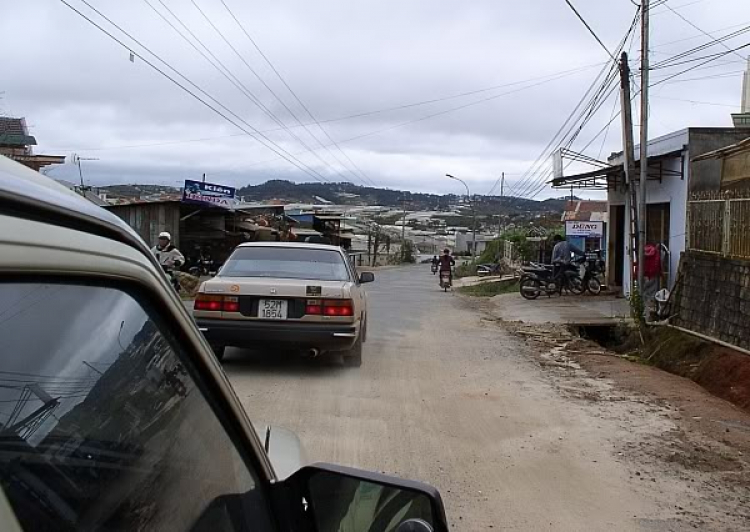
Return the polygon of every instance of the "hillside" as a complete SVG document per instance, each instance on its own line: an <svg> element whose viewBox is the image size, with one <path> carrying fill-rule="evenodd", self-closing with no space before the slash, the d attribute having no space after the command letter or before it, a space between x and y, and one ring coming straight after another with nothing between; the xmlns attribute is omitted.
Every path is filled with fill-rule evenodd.
<svg viewBox="0 0 750 532"><path fill-rule="evenodd" d="M410 192L398 190L359 186L349 183L305 183L299 184L281 180L272 180L262 184L243 187L236 192L248 201L261 201L278 200L301 203L321 203L320 198L335 204L362 205L377 205L399 207L406 198L409 210L446 210L458 202L459 197L452 194L442 195ZM554 199L539 201L519 198L492 196L477 196L477 210L480 215L485 211L497 212L498 207L509 213L561 213L568 198Z"/></svg>
<svg viewBox="0 0 750 532"><path fill-rule="evenodd" d="M251 202L262 202L274 200L286 203L302 203L319 204L327 202L342 205L377 205L400 208L406 199L408 210L438 210L447 211L459 204L463 198L453 194L438 195L355 185L351 183L297 183L281 180L271 180L261 184L242 187L237 190L237 196ZM478 216L495 216L501 213L505 219L532 219L541 216L555 217L561 214L568 198L549 199L541 201L521 198L480 195L476 197L476 208ZM140 197L161 193L179 194L180 190L173 187L158 185L111 185L100 189L113 196ZM466 203L462 205L463 215L471 214Z"/></svg>

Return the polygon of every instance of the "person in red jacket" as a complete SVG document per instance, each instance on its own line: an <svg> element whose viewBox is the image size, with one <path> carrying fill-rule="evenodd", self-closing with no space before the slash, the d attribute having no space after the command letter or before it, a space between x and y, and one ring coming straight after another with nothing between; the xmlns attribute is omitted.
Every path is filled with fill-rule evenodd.
<svg viewBox="0 0 750 532"><path fill-rule="evenodd" d="M455 259L451 255L449 249L444 249L443 254L439 259L439 271L441 275L444 272L448 272L450 277L451 285L452 283L452 269L455 265Z"/></svg>

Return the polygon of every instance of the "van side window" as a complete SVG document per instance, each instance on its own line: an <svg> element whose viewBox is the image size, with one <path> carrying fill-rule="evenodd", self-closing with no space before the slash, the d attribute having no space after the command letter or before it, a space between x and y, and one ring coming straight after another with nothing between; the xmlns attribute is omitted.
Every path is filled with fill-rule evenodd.
<svg viewBox="0 0 750 532"><path fill-rule="evenodd" d="M121 530L209 530L213 532L248 530L270 530L268 509L259 488L258 477L250 470L193 378L190 362L150 307L125 291L100 285L14 282L0 284L0 483L24 531Z"/></svg>

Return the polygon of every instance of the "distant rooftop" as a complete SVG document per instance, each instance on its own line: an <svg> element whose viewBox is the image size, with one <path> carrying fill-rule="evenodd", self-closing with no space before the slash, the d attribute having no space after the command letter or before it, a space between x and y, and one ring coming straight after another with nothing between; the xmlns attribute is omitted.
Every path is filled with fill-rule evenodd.
<svg viewBox="0 0 750 532"><path fill-rule="evenodd" d="M24 119L20 118L4 117L0 116L0 145L18 147L32 146L37 144L36 140L33 136L29 135L27 127Z"/></svg>

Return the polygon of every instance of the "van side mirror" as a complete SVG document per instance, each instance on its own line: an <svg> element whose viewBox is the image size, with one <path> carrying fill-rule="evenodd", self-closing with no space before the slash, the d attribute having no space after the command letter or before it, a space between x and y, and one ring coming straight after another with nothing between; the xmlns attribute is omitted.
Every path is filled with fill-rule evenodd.
<svg viewBox="0 0 750 532"><path fill-rule="evenodd" d="M277 483L275 487L284 499L283 506L290 510L288 516L293 523L307 525L302 529L317 532L338 532L342 530L353 532L449 532L442 500L436 488L421 483L345 467L326 464L316 464L301 469L283 482Z"/></svg>
<svg viewBox="0 0 750 532"><path fill-rule="evenodd" d="M360 283L370 283L375 281L375 278L374 273L370 272L362 272L360 275Z"/></svg>

